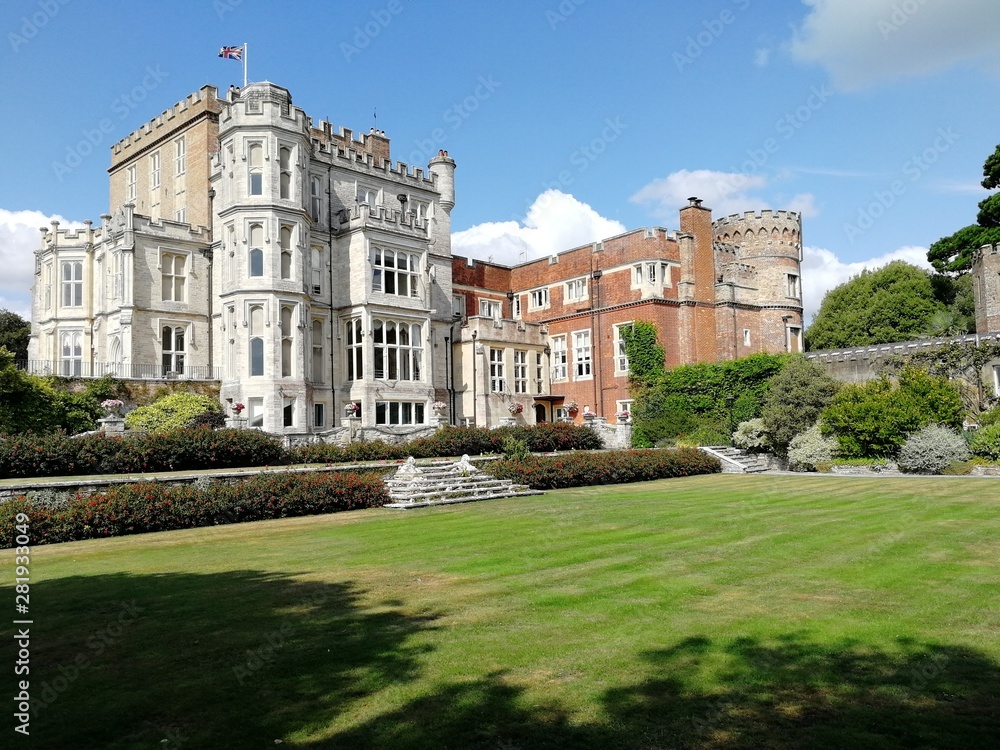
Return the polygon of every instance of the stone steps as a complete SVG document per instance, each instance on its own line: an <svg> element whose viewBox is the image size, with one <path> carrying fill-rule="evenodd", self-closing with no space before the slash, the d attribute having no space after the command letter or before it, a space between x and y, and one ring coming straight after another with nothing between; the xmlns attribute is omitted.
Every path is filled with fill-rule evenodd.
<svg viewBox="0 0 1000 750"><path fill-rule="evenodd" d="M769 464L767 460L753 454L749 454L741 449L725 446L706 446L699 449L720 459L723 466L723 473L761 473L769 470Z"/></svg>
<svg viewBox="0 0 1000 750"><path fill-rule="evenodd" d="M451 464L417 467L412 456L392 476L385 479L384 483L389 491L390 501L384 507L395 509L406 509L501 498L545 494L509 480L497 479L473 466L466 455L459 461Z"/></svg>

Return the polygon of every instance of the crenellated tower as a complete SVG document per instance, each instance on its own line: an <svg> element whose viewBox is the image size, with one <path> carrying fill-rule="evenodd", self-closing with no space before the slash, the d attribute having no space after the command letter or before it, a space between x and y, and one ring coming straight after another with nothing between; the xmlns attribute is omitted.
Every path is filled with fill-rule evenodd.
<svg viewBox="0 0 1000 750"><path fill-rule="evenodd" d="M975 298L976 322L976 330L978 334L996 333L1000 331L1000 244L985 245L975 252L971 271Z"/></svg>

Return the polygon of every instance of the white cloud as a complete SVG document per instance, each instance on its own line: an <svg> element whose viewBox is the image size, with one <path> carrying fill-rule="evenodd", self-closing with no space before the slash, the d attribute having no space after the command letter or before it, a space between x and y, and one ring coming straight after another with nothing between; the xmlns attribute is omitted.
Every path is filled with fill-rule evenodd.
<svg viewBox="0 0 1000 750"><path fill-rule="evenodd" d="M678 209L688 204L688 197L700 197L716 217L773 207L774 202L779 208L803 212L804 217L817 215L814 196L807 193L797 195L785 202L768 200L753 193L767 187L769 183L767 176L704 170L679 170L646 185L629 198L632 202L651 205L652 214L663 222L675 222Z"/></svg>
<svg viewBox="0 0 1000 750"><path fill-rule="evenodd" d="M795 30L790 46L793 57L804 62L818 63L826 68L836 86L843 90L856 89L895 79L938 72L964 63L995 72L1000 64L1000 48L996 44L996 29L1000 21L1000 4L993 0L951 0L947 2L932 0L803 0L811 9L800 27Z"/></svg>
<svg viewBox="0 0 1000 750"><path fill-rule="evenodd" d="M539 195L529 209L523 223L512 221L482 223L451 235L453 254L511 265L543 257L625 232L627 228L620 222L603 217L587 204L580 201L573 196L551 188Z"/></svg>
<svg viewBox="0 0 1000 750"><path fill-rule="evenodd" d="M827 292L861 273L865 269L874 270L896 260L902 260L925 269L931 269L926 257L928 248L917 246L907 246L901 247L892 252L867 260L848 263L841 261L831 250L806 246L803 249L803 260L801 266L802 288L805 322L810 323Z"/></svg>
<svg viewBox="0 0 1000 750"><path fill-rule="evenodd" d="M771 52L771 50L767 48L759 48L754 52L753 64L758 67L765 67L769 64Z"/></svg>
<svg viewBox="0 0 1000 750"><path fill-rule="evenodd" d="M83 227L81 223L69 222L60 216L50 216L38 211L25 210L15 211L0 209L0 268L4 269L0 277L0 308L8 309L28 319L31 311L30 291L34 273L34 251L38 249L41 239L40 227L49 227L53 219L60 221L63 229Z"/></svg>

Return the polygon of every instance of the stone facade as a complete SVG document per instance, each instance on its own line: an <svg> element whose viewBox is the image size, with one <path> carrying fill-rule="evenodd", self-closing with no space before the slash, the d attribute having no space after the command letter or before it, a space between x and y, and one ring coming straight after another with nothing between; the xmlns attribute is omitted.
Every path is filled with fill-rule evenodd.
<svg viewBox="0 0 1000 750"><path fill-rule="evenodd" d="M169 378L218 381L223 405L245 404L248 424L295 439L346 438L349 404L361 410L351 429L355 436L411 434L443 421L492 426L513 418L518 423L581 418L587 407L610 421L630 402L620 328L640 319L657 324L669 366L800 348L802 319L800 291L801 226L798 214L766 211L713 220L697 198L680 211L680 232L648 227L511 268L452 256L450 213L455 204L454 161L443 150L424 168L390 160L390 141L380 130L362 134L309 119L283 87L264 82L220 94L207 85L113 146L110 173L111 212L79 232L46 226L36 260L29 367L82 377Z"/></svg>
<svg viewBox="0 0 1000 750"><path fill-rule="evenodd" d="M983 246L975 253L972 270L976 317L976 329L978 334L1000 333L1000 244Z"/></svg>

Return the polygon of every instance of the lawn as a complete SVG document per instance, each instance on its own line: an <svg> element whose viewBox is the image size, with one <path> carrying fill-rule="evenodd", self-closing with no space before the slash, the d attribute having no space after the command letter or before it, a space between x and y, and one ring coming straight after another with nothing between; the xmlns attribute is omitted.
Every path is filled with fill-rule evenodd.
<svg viewBox="0 0 1000 750"><path fill-rule="evenodd" d="M492 748L993 748L1000 733L1000 574L1000 484L993 480L711 475L620 486L554 491L544 496L404 512L375 510L38 547L32 557L31 691L39 705L26 748L392 748ZM6 695L13 697L9 617L2 627ZM12 579L13 551L0 554L7 583ZM12 608L14 592L8 584L1 595Z"/></svg>

